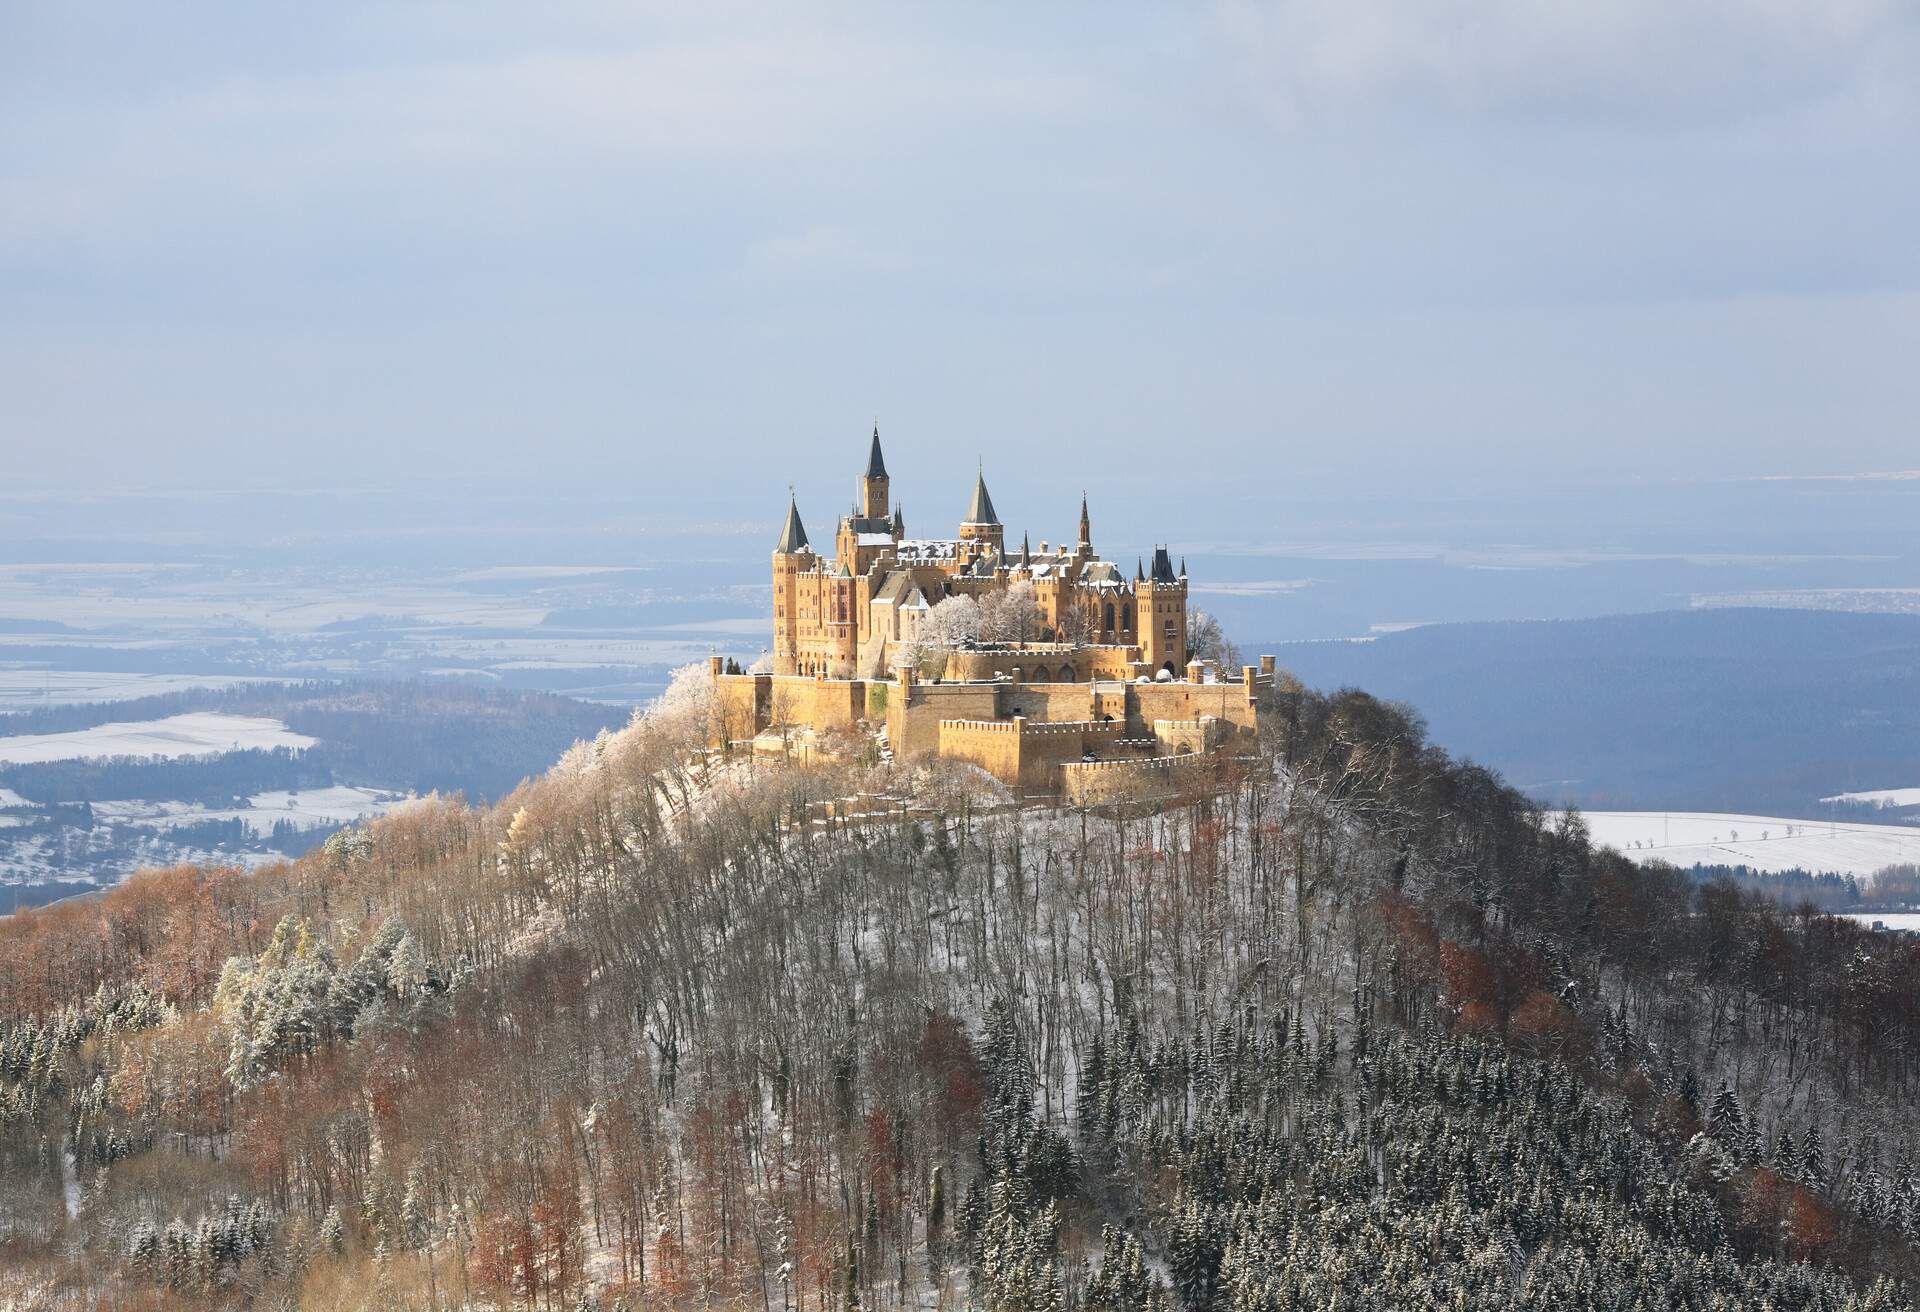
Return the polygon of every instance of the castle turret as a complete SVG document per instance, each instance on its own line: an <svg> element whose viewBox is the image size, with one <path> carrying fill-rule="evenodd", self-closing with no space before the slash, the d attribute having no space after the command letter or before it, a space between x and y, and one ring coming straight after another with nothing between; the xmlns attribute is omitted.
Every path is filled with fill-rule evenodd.
<svg viewBox="0 0 1920 1312"><path fill-rule="evenodd" d="M789 512L785 520L781 534L774 549L775 553L792 555L810 551L809 539L797 511L797 502L790 493Z"/></svg>
<svg viewBox="0 0 1920 1312"><path fill-rule="evenodd" d="M979 544L976 550L990 549L995 553L1002 553L1004 546L1004 529L999 521L985 483L983 471L978 474L966 515L959 528L960 541Z"/></svg>
<svg viewBox="0 0 1920 1312"><path fill-rule="evenodd" d="M1081 504L1077 545L1082 555L1091 555L1091 544L1090 521L1086 496L1083 490L1082 506Z"/></svg>
<svg viewBox="0 0 1920 1312"><path fill-rule="evenodd" d="M1164 670L1178 676L1187 664L1188 656L1186 614L1187 583L1183 575L1176 575L1168 550L1164 546L1156 548L1153 564L1145 579L1136 580L1138 640L1143 660L1156 672Z"/></svg>
<svg viewBox="0 0 1920 1312"><path fill-rule="evenodd" d="M806 531L797 510L797 503L790 494L789 511L772 555L774 606L774 670L781 675L796 672L798 647L797 613L799 604L798 575L812 568L814 557Z"/></svg>

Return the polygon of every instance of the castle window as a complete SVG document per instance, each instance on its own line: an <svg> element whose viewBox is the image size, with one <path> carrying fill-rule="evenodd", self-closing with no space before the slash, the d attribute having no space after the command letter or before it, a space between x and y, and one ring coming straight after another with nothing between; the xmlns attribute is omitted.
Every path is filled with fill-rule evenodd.
<svg viewBox="0 0 1920 1312"><path fill-rule="evenodd" d="M1058 675L1058 680L1062 682L1074 682L1076 677L1073 667L1069 665L1063 665L1060 669Z"/></svg>
<svg viewBox="0 0 1920 1312"><path fill-rule="evenodd" d="M1108 602L1104 607L1103 617L1105 630L1111 632L1115 626L1115 609L1112 603Z"/></svg>
<svg viewBox="0 0 1920 1312"><path fill-rule="evenodd" d="M1131 630L1134 626L1134 616L1132 604L1126 604L1122 610L1122 627L1126 630Z"/></svg>

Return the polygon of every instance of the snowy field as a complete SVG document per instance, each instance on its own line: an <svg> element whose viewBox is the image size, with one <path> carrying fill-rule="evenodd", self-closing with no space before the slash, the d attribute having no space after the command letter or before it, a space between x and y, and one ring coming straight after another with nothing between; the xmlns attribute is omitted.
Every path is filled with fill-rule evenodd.
<svg viewBox="0 0 1920 1312"><path fill-rule="evenodd" d="M1593 841L1614 847L1630 858L1643 863L1659 860L1683 867L1701 864L1743 865L1768 873L1800 868L1816 872L1865 875L1895 863L1920 863L1920 827L1836 822L1736 814L1677 812L1584 812Z"/></svg>
<svg viewBox="0 0 1920 1312"><path fill-rule="evenodd" d="M1920 913L1847 913L1844 918L1853 919L1864 925L1871 926L1877 922L1887 929L1914 932L1920 932Z"/></svg>
<svg viewBox="0 0 1920 1312"><path fill-rule="evenodd" d="M1849 803L1884 808L1899 808L1920 806L1920 787L1844 793L1821 799L1825 803Z"/></svg>
<svg viewBox="0 0 1920 1312"><path fill-rule="evenodd" d="M290 731L285 724L274 718L199 712L146 721L110 723L83 730L55 734L0 737L0 764L22 764L117 756L174 758L215 754L245 749L308 748L318 740Z"/></svg>
<svg viewBox="0 0 1920 1312"><path fill-rule="evenodd" d="M401 794L351 786L335 786L294 792L272 791L251 795L245 807L214 809L190 802L108 801L92 803L95 818L109 823L144 826L160 830L212 821L242 820L255 835L267 836L277 822L285 821L302 830L323 826L345 824L384 814L405 800Z"/></svg>

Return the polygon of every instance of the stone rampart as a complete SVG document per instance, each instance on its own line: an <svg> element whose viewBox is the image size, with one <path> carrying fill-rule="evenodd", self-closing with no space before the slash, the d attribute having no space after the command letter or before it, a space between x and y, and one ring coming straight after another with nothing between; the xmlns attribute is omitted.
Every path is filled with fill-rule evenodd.
<svg viewBox="0 0 1920 1312"><path fill-rule="evenodd" d="M1137 759L1064 763L1060 768L1060 795L1070 806L1093 806L1117 800L1151 799L1209 785L1217 772L1218 759L1205 754Z"/></svg>

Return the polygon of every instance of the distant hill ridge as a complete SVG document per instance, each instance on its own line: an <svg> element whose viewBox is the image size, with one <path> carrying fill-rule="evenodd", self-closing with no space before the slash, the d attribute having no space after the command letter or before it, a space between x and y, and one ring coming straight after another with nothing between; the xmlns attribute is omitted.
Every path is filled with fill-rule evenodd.
<svg viewBox="0 0 1920 1312"><path fill-rule="evenodd" d="M1461 623L1425 626L1365 642L1266 643L1303 682L1320 689L1351 685L1419 707L1437 742L1494 768L1541 801L1614 809L1760 810L1783 814L1827 815L1818 799L1843 791L1920 785L1920 617L1750 608L1642 613L1572 621Z"/></svg>

